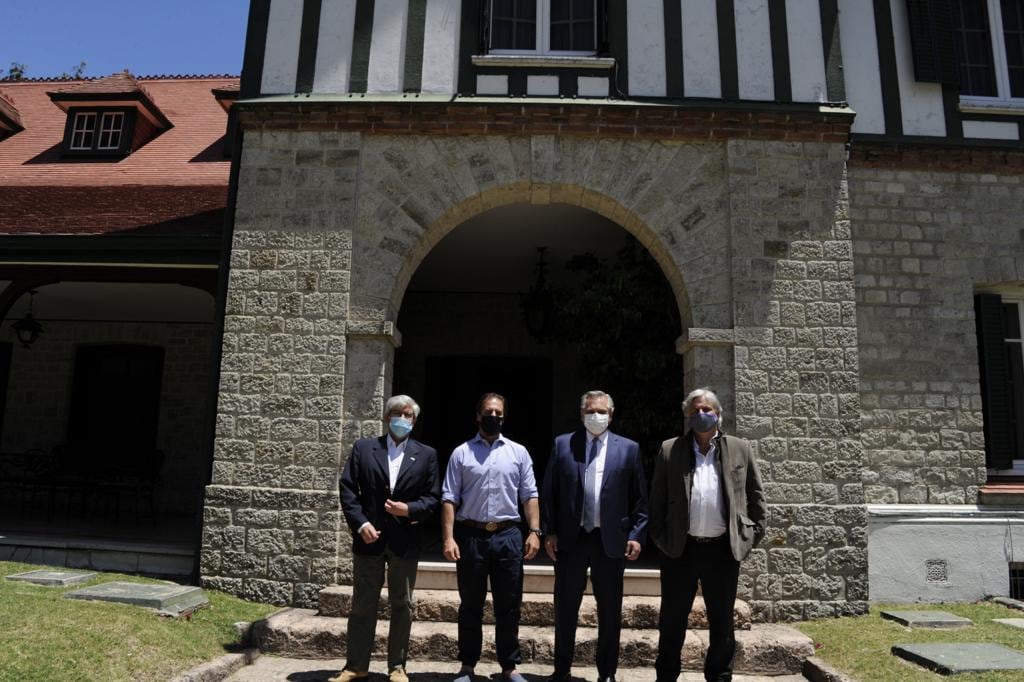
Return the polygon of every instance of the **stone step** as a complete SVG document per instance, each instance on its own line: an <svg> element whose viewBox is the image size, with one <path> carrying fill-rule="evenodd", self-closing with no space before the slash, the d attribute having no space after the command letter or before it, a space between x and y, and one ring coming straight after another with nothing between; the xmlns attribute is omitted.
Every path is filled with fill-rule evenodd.
<svg viewBox="0 0 1024 682"><path fill-rule="evenodd" d="M457 592L452 590L430 590L416 589L414 595L416 604L415 616L417 620L427 622L458 622L458 611L460 600ZM649 596L628 596L623 599L622 624L624 628L657 628L661 597ZM554 626L553 595L547 594L525 593L523 597L521 613L521 625ZM328 617L346 617L351 613L352 597L352 586L338 586L327 587L319 592L319 614ZM597 626L597 611L595 598L589 594L584 596L580 611L579 620L580 625ZM698 596L689 617L689 628L704 629L708 627L704 600ZM739 629L751 629L751 609L747 603L737 600L734 610L735 625ZM389 616L389 608L387 604L387 589L383 588L378 608L378 617L386 620ZM489 594L485 606L484 618L486 623L493 624L493 607Z"/></svg>
<svg viewBox="0 0 1024 682"><path fill-rule="evenodd" d="M314 610L285 609L254 625L253 632L254 642L263 652L283 656L324 659L344 657L348 622L346 618L318 616ZM799 673L805 659L815 654L812 640L789 626L756 624L749 630L737 631L736 671L778 675ZM413 660L454 661L457 657L457 623L415 621L412 627L408 657ZM658 631L654 629L623 629L619 664L624 668L653 666L657 651ZM520 645L524 662L551 665L553 661L554 635L552 627L520 626ZM688 630L683 655L684 669L701 669L708 642L707 630ZM592 666L597 640L597 628L581 626L577 632L576 664ZM386 657L388 621L378 620L374 656ZM493 626L485 626L482 661L495 661Z"/></svg>
<svg viewBox="0 0 1024 682"><path fill-rule="evenodd" d="M456 566L454 562L440 561L419 561L416 588L424 589L457 590ZM626 568L623 583L624 595L660 595L660 571L656 568ZM533 593L552 594L554 582L554 569L552 565L528 563L524 567L524 593Z"/></svg>

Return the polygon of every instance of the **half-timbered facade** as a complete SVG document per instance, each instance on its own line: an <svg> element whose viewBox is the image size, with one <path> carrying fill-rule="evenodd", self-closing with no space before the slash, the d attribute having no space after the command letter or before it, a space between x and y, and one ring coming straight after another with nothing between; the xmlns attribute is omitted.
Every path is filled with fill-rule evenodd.
<svg viewBox="0 0 1024 682"><path fill-rule="evenodd" d="M679 427L677 395L710 384L725 398L728 427L756 444L770 503L770 534L744 566L740 592L762 620L781 620L863 612L869 599L966 598L1007 593L1024 545L1024 514L1011 482L1024 472L1024 366L1019 325L1024 265L1019 218L1024 207L1022 3L1008 0L629 0L255 0L251 6L239 115L241 134L213 480L207 489L202 571L206 584L263 599L309 605L322 585L349 579L348 537L337 510L336 475L354 438L380 432L379 408L391 392L410 392L424 403L423 433L441 450L472 430L470 393L489 381L517 394L524 437L539 464L553 432L573 427L573 407L600 363L524 326L525 293L551 286L554 299L580 285L567 265L583 253L610 260L623 240L647 253L675 307L663 342L678 352L678 371L649 391L664 398L664 433L629 435L670 437ZM596 327L613 328L638 305L627 296ZM608 353L630 354L640 336L624 331ZM551 274L535 280L537 246Z"/></svg>

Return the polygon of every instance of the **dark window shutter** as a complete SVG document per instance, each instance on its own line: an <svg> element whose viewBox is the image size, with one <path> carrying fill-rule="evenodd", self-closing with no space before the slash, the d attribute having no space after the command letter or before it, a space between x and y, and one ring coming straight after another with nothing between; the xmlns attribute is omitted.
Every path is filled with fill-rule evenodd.
<svg viewBox="0 0 1024 682"><path fill-rule="evenodd" d="M986 464L991 469L1007 469L1012 467L1014 439L1011 424L1013 406L1008 384L1009 367L1004 336L1004 323L1001 296L989 294L975 295L975 312L978 346L986 448Z"/></svg>
<svg viewBox="0 0 1024 682"><path fill-rule="evenodd" d="M597 54L600 56L607 56L610 52L607 23L608 19L607 14L607 0L597 0L596 5L597 38L596 43Z"/></svg>
<svg viewBox="0 0 1024 682"><path fill-rule="evenodd" d="M954 46L953 4L958 0L907 0L907 8L915 75L915 79L920 82L946 83L955 84L959 81Z"/></svg>
<svg viewBox="0 0 1024 682"><path fill-rule="evenodd" d="M476 54L484 55L488 54L490 46L490 15L492 0L482 0L479 4L479 42Z"/></svg>

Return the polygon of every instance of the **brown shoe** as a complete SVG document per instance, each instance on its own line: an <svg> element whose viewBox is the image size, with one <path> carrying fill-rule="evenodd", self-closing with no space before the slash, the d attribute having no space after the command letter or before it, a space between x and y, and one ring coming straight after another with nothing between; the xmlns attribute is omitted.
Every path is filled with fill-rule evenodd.
<svg viewBox="0 0 1024 682"><path fill-rule="evenodd" d="M342 670L337 677L329 678L328 682L353 682L359 679L364 679L368 677L368 672L360 672L349 670Z"/></svg>
<svg viewBox="0 0 1024 682"><path fill-rule="evenodd" d="M389 676L389 682L409 682L409 679L405 671L402 667L397 667L390 671Z"/></svg>

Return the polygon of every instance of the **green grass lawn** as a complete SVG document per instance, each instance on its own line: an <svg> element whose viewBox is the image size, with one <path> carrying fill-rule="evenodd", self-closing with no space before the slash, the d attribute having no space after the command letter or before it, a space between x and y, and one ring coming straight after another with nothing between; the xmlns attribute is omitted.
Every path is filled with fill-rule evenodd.
<svg viewBox="0 0 1024 682"><path fill-rule="evenodd" d="M873 605L868 616L795 623L795 627L813 639L817 648L817 655L838 670L862 682L881 681L914 681L954 679L958 682L1024 682L1024 672L963 674L952 677L942 676L893 656L890 649L895 643L972 642L1001 644L1024 653L1024 631L991 621L996 618L1023 618L1024 614L990 602L966 603L900 605L888 604ZM975 625L957 630L911 629L881 617L880 610L909 610L935 609L945 611L971 619Z"/></svg>
<svg viewBox="0 0 1024 682"><path fill-rule="evenodd" d="M161 582L140 577L106 573L85 584L66 588L38 586L2 579L8 575L45 567L0 561L0 681L139 680L166 680L200 663L221 655L238 640L232 624L239 621L255 621L275 611L277 607L247 602L225 594L206 590L211 605L197 611L189 618L174 619L159 616L148 610L127 605L62 599L64 592L90 585L113 581Z"/></svg>

